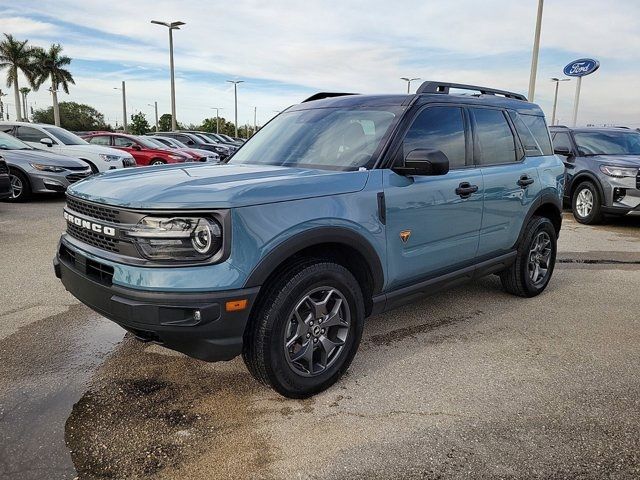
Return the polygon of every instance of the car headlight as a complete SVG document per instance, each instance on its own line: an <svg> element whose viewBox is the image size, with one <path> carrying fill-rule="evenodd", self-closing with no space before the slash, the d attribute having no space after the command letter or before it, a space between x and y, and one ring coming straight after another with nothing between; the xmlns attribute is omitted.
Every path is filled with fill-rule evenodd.
<svg viewBox="0 0 640 480"><path fill-rule="evenodd" d="M66 170L63 168L58 166L41 164L35 163L30 163L31 166L36 169L42 171L53 172L60 173L58 172L63 172Z"/></svg>
<svg viewBox="0 0 640 480"><path fill-rule="evenodd" d="M222 247L222 227L217 221L211 218L197 217L145 217L134 227L125 233L134 239L134 241L143 256L153 260L205 260L219 252Z"/></svg>
<svg viewBox="0 0 640 480"><path fill-rule="evenodd" d="M122 159L122 157L117 155L107 154L99 154L99 157L103 160L107 162L109 162L118 161Z"/></svg>
<svg viewBox="0 0 640 480"><path fill-rule="evenodd" d="M215 148L216 152L226 154L229 152L229 149L225 148L227 147L216 146Z"/></svg>
<svg viewBox="0 0 640 480"><path fill-rule="evenodd" d="M613 165L601 165L600 168L601 172L609 176L619 178L631 177L635 177L638 173L638 168L621 167Z"/></svg>

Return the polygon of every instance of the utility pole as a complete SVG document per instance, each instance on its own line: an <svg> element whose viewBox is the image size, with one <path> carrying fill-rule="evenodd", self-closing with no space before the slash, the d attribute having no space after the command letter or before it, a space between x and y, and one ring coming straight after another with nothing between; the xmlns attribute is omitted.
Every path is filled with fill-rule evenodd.
<svg viewBox="0 0 640 480"><path fill-rule="evenodd" d="M258 107L254 106L254 122L253 131L253 135L255 135L257 131L257 108Z"/></svg>
<svg viewBox="0 0 640 480"><path fill-rule="evenodd" d="M170 71L171 93L171 104L172 126L172 131L178 130L177 129L175 95L174 61L173 44L173 30L181 29L179 27L185 25L185 22L178 21L174 22L164 22L153 20L150 23L161 25L167 27L169 30L169 39L170 61Z"/></svg>
<svg viewBox="0 0 640 480"><path fill-rule="evenodd" d="M211 109L216 110L216 134L220 133L219 132L219 110L222 108L218 107L210 107Z"/></svg>
<svg viewBox="0 0 640 480"><path fill-rule="evenodd" d="M552 118L551 125L555 125L556 116L557 102L558 98L559 82L564 81L570 81L570 79L568 78L559 79L554 77L555 78L551 78L551 81L555 82L555 89L553 106L552 113Z"/></svg>
<svg viewBox="0 0 640 480"><path fill-rule="evenodd" d="M4 105L2 101L2 97L7 96L7 94L2 93L2 91L0 88L0 121L4 120ZM8 118L7 119L8 121Z"/></svg>
<svg viewBox="0 0 640 480"><path fill-rule="evenodd" d="M533 49L528 94L528 100L532 103L534 100L537 71L538 59L542 17L544 0L538 0L538 4L536 24Z"/></svg>
<svg viewBox="0 0 640 480"><path fill-rule="evenodd" d="M127 123L126 102L126 90L125 81L122 81L122 85L121 88L115 87L113 87L114 89L123 91L122 92L122 97L123 117L123 133L127 133Z"/></svg>
<svg viewBox="0 0 640 480"><path fill-rule="evenodd" d="M238 115L237 102L237 86L239 83L243 83L243 81L241 80L227 80L227 82L232 83L234 86L234 117L235 133L235 137L238 137L238 118L237 113Z"/></svg>
<svg viewBox="0 0 640 480"><path fill-rule="evenodd" d="M153 105L151 104L146 104L149 106L154 106L155 110L155 125L156 133L159 132L159 125L158 110L157 101L155 101Z"/></svg>

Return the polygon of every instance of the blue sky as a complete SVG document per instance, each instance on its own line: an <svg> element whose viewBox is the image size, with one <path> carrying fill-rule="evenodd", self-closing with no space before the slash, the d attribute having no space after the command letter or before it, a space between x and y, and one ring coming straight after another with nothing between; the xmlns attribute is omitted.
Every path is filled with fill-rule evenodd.
<svg viewBox="0 0 640 480"><path fill-rule="evenodd" d="M100 2L68 0L0 1L0 30L43 47L57 41L74 60L71 66L77 84L62 99L89 103L103 112L110 123L121 122L120 81L126 80L129 113L143 110L152 121L152 103L157 100L161 114L169 111L168 35L165 28L150 24L150 20L182 20L187 24L175 34L178 121L197 123L216 114L211 107L222 107L221 116L233 116L233 91L225 79L244 79L239 88L239 123L253 122L253 108L257 107L259 124L267 120L276 112L317 91L402 92L407 87L399 78L405 76L486 85L527 93L537 0L502 0L396 1L309 1L289 0L221 2L148 0ZM553 87L548 78L561 75L562 66L574 59L589 56L601 60L601 70L583 80L579 123L616 123L640 126L640 93L636 87L640 68L640 2L633 0L547 0L545 5L538 76L535 101L550 115ZM560 122L570 122L575 82L562 83L558 111ZM28 97L34 108L49 106L51 99L45 87ZM12 95L3 100L13 102Z"/></svg>

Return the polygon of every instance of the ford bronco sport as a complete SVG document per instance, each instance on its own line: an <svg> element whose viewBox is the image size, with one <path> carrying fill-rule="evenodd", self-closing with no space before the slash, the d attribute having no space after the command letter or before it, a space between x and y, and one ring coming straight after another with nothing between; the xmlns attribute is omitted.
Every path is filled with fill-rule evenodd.
<svg viewBox="0 0 640 480"><path fill-rule="evenodd" d="M67 289L81 301L145 341L153 341L205 361L229 360L241 354L252 375L287 397L304 398L331 386L350 365L360 342L364 319L445 287L493 273L498 274L506 291L527 298L543 292L553 273L560 228L564 165L554 154L542 111L519 94L481 87L426 81L414 95L365 95L321 93L291 107L267 124L224 165L190 164L111 172L77 183L69 189L64 215L68 223L54 262L56 273ZM452 89L478 93L454 96Z"/></svg>

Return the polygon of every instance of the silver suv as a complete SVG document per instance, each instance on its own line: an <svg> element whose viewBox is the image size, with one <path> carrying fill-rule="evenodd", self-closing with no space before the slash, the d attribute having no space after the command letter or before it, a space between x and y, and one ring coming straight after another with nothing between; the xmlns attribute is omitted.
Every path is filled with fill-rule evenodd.
<svg viewBox="0 0 640 480"><path fill-rule="evenodd" d="M640 214L640 133L626 128L569 128L561 126L550 127L555 153L564 157L566 171L565 200L570 203L574 216L579 223L594 224L601 222L604 215L627 215Z"/></svg>

